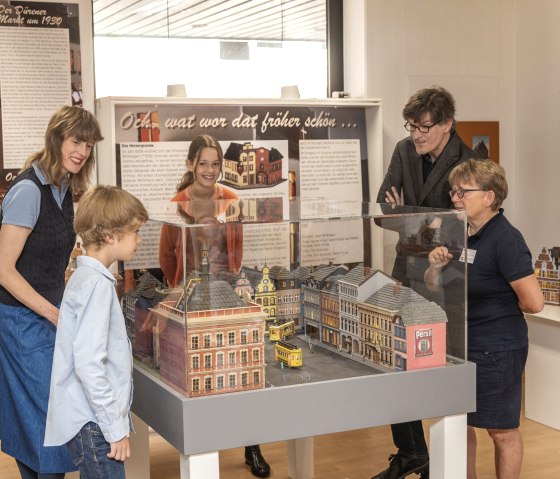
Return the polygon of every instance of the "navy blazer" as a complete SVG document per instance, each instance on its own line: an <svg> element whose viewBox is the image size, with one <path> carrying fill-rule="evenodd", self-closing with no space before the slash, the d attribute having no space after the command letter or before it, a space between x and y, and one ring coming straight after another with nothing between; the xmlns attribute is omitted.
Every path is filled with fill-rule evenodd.
<svg viewBox="0 0 560 479"><path fill-rule="evenodd" d="M452 131L450 138L444 149L438 158L432 171L424 184L423 178L422 155L417 154L412 139L408 137L398 142L393 153L390 164L377 196L377 203L385 203L385 192L393 186L404 192L404 205L437 208L454 208L448 193L451 188L448 181L449 174L455 166L469 159L481 159L470 147L466 146L456 132Z"/></svg>

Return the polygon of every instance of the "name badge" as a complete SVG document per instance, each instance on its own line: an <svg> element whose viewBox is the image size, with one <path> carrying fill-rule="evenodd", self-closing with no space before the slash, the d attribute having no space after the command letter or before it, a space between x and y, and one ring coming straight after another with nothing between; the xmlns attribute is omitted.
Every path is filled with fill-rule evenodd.
<svg viewBox="0 0 560 479"><path fill-rule="evenodd" d="M467 263L472 264L473 264L476 254L476 250L470 249L463 249L461 256L458 261L465 262L465 250L466 252L466 257Z"/></svg>

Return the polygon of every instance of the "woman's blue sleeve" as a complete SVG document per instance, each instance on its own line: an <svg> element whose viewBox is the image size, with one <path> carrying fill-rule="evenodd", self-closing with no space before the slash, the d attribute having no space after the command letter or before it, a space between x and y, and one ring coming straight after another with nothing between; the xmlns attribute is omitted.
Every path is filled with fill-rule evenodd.
<svg viewBox="0 0 560 479"><path fill-rule="evenodd" d="M34 228L40 212L41 194L40 190L34 182L30 180L22 180L11 188L8 192L2 203L2 224L9 224L22 227Z"/></svg>

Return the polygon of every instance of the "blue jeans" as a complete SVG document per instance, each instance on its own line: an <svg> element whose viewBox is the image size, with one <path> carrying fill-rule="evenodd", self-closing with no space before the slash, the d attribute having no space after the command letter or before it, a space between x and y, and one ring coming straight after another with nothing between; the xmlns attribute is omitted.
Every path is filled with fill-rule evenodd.
<svg viewBox="0 0 560 479"><path fill-rule="evenodd" d="M74 463L79 468L80 474L80 479L125 479L125 473L124 462L109 458L107 455L110 451L110 445L105 439L99 427L96 423L90 422L83 426L79 433L70 441L66 444Z"/></svg>

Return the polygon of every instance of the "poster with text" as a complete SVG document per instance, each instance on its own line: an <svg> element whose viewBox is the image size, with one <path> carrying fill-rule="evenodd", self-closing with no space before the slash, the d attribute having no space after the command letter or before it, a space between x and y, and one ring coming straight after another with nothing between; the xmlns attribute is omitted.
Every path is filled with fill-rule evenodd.
<svg viewBox="0 0 560 479"><path fill-rule="evenodd" d="M277 105L209 104L181 102L144 103L140 102L116 103L114 107L114 137L116 182L140 198L154 218L169 220L175 214L169 200L177 193L177 185L185 172L187 153L192 139L201 134L211 135L219 141L224 154L223 171L219 182L242 200L244 221L256 200L278 200L281 205L281 214L275 218L278 224L266 224L256 215L254 225L244 224L244 262L247 266L278 265L289 268L301 254L292 250L301 243L290 240L290 222L298 221L301 214L306 212L306 205L340 201L355 205L359 213L361 202L369 199L368 187L365 112L363 107ZM313 254L313 263L333 261L332 250L321 256L322 249ZM346 242L348 233L332 230L330 240L333 244ZM360 242L360 237L352 235L353 240ZM345 253L340 262L349 258Z"/></svg>
<svg viewBox="0 0 560 479"><path fill-rule="evenodd" d="M43 147L45 132L49 118L60 107L66 105L82 105L82 73L79 22L79 5L75 3L21 2L0 0L0 201L6 189L29 155Z"/></svg>

